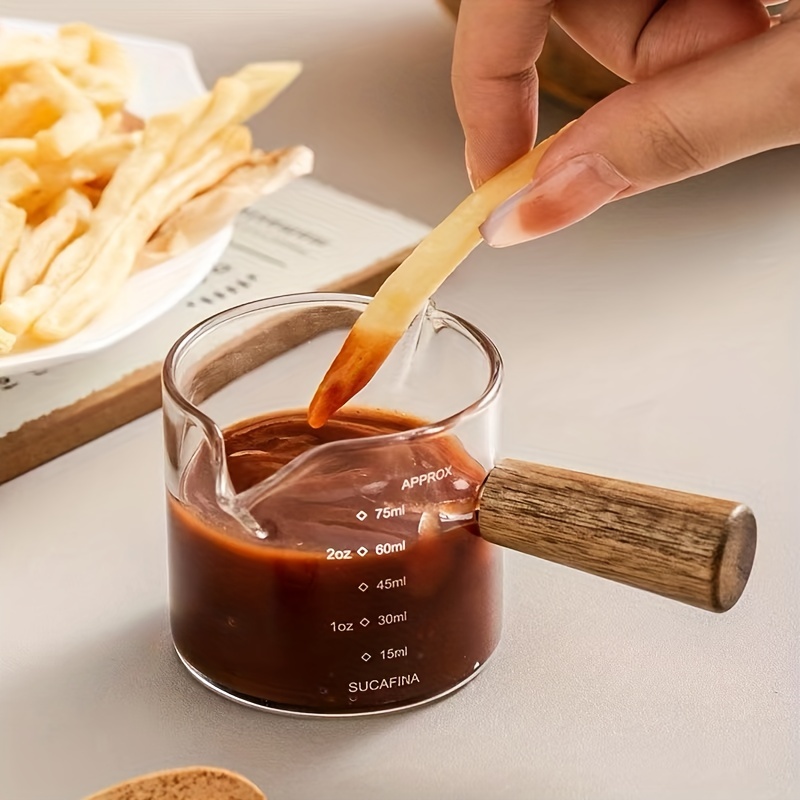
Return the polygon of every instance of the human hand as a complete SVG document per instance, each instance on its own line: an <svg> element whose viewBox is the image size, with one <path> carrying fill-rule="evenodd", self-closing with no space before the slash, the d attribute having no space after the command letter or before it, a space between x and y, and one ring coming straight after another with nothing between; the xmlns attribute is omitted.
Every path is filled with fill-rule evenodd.
<svg viewBox="0 0 800 800"><path fill-rule="evenodd" d="M584 49L630 83L592 107L557 138L541 160L534 181L491 214L480 230L489 245L506 246L550 233L578 221L609 202L686 178L765 150L800 143L800 0L786 2L778 24L773 24L762 0L634 0L462 0L453 61L453 91L466 137L466 158L471 180L477 186L530 149L536 137L538 82L535 67L551 16Z"/></svg>

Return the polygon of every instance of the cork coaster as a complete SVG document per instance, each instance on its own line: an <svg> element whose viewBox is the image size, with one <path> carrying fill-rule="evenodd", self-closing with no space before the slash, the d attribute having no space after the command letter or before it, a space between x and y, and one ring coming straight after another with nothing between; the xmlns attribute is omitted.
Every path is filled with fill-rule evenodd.
<svg viewBox="0 0 800 800"><path fill-rule="evenodd" d="M87 797L85 800L266 800L264 794L251 782L237 774L220 768L202 767L190 767L163 771L131 779Z"/></svg>

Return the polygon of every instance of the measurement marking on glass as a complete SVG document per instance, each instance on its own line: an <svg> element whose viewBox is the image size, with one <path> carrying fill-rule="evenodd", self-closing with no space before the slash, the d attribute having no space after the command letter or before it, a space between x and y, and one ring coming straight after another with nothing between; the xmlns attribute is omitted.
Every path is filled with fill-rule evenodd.
<svg viewBox="0 0 800 800"><path fill-rule="evenodd" d="M410 489L416 486L420 486L427 483L431 483L440 481L447 477L452 476L453 465L448 465L435 471L430 472L404 479L402 486L402 490Z"/></svg>
<svg viewBox="0 0 800 800"><path fill-rule="evenodd" d="M364 521L367 517L368 515L365 511L361 510L356 514L356 518L360 521Z"/></svg>
<svg viewBox="0 0 800 800"><path fill-rule="evenodd" d="M358 587L358 589L362 592L366 592L369 588L369 587L366 583L362 582Z"/></svg>
<svg viewBox="0 0 800 800"><path fill-rule="evenodd" d="M398 578L386 578L381 580L376 584L376 588L383 590L387 590L400 588L406 586L406 575Z"/></svg>
<svg viewBox="0 0 800 800"><path fill-rule="evenodd" d="M360 624L364 627L365 627L370 624L370 620L366 618L363 618L360 622Z"/></svg>
<svg viewBox="0 0 800 800"><path fill-rule="evenodd" d="M369 551L366 547L362 546L356 551L360 557L364 557Z"/></svg>
<svg viewBox="0 0 800 800"><path fill-rule="evenodd" d="M399 613L393 614L378 615L377 622L378 625L390 625L405 622L407 621L407 612L404 611Z"/></svg>
<svg viewBox="0 0 800 800"><path fill-rule="evenodd" d="M408 650L407 646L400 648L388 648L381 651L381 656L384 660L402 658L408 656Z"/></svg>
<svg viewBox="0 0 800 800"><path fill-rule="evenodd" d="M405 512L405 505L394 507L383 507L375 508L376 519L385 519L402 517Z"/></svg>
<svg viewBox="0 0 800 800"><path fill-rule="evenodd" d="M352 622L337 622L335 621L330 623L331 627L334 632L345 632L354 630Z"/></svg>
<svg viewBox="0 0 800 800"><path fill-rule="evenodd" d="M362 654L361 658L364 662L368 662L371 658L371 656L368 652L364 652L366 653Z"/></svg>
<svg viewBox="0 0 800 800"><path fill-rule="evenodd" d="M405 551L406 547L405 540L404 541L393 543L382 543L375 546L375 555L383 555Z"/></svg>

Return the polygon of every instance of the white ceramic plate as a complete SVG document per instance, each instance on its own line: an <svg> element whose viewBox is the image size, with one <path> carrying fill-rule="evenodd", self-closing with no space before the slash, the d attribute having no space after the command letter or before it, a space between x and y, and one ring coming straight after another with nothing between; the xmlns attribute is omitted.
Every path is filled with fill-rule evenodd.
<svg viewBox="0 0 800 800"><path fill-rule="evenodd" d="M128 336L163 314L179 302L205 278L225 249L231 237L233 227L228 227L190 251L131 277L116 300L85 328L67 340L7 355L0 355L0 375L9 375L48 368L57 364L81 358L108 347ZM109 31L128 51L136 69L138 81L129 109L142 117L168 110L206 91L190 49L178 43L130 36ZM56 26L15 19L0 19L0 26L5 30L22 30L52 34Z"/></svg>

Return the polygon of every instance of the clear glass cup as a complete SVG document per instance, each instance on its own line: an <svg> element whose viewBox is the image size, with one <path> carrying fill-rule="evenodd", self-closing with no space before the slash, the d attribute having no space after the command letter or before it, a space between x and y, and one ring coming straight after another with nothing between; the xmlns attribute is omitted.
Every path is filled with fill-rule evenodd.
<svg viewBox="0 0 800 800"><path fill-rule="evenodd" d="M502 372L500 356L491 341L471 324L428 305L374 379L325 429L333 440L307 450L262 480L248 479L271 461L283 465L282 439L270 439L257 419L280 412L294 413L302 443L304 410L321 378L369 298L332 294L305 294L258 301L222 312L190 330L172 347L163 367L163 397L169 530L170 617L174 646L189 671L207 687L229 698L254 707L291 714L331 716L380 713L412 707L445 696L473 678L491 657L500 637L502 602L502 551L479 537L476 514L480 487L494 463Z"/></svg>

